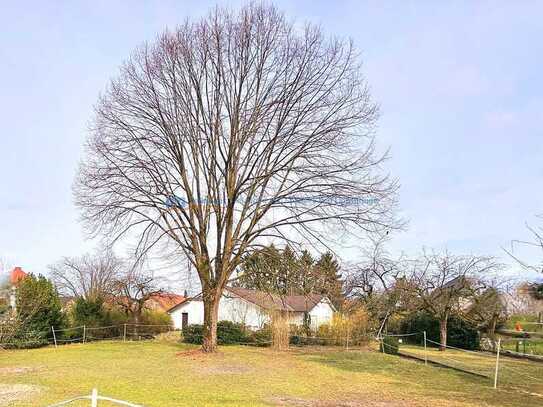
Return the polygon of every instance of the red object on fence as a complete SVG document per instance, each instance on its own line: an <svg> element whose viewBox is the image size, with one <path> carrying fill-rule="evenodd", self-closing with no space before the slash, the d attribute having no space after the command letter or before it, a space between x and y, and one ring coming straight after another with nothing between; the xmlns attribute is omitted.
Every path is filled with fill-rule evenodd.
<svg viewBox="0 0 543 407"><path fill-rule="evenodd" d="M523 331L522 325L521 325L519 321L518 320L515 324L515 330L518 332Z"/></svg>

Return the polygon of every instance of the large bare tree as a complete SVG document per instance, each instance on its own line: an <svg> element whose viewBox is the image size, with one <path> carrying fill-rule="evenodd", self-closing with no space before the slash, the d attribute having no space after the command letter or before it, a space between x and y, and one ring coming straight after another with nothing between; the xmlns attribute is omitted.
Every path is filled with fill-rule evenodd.
<svg viewBox="0 0 543 407"><path fill-rule="evenodd" d="M138 251L143 252L164 241L173 242L179 253L188 258L201 283L204 305L204 352L216 350L216 330L219 299L231 275L247 252L278 237L292 241L310 240L314 243L330 241L338 233L362 231L394 225L393 210L397 183L382 172L383 155L376 154L373 138L378 109L371 99L358 56L350 41L326 38L316 26L294 26L274 7L249 5L236 12L218 8L200 21L186 23L159 36L154 44L145 44L128 59L98 102L86 155L75 184L76 203L83 209L83 218L92 233L103 233L114 238L127 234L139 236Z"/></svg>
<svg viewBox="0 0 543 407"><path fill-rule="evenodd" d="M116 256L110 248L106 247L99 247L94 253L90 253L77 257L64 257L56 263L49 266L50 276L60 293L77 297L82 297L86 299L95 299L98 297L105 298L113 293L113 283L123 270L124 267L122 259Z"/></svg>

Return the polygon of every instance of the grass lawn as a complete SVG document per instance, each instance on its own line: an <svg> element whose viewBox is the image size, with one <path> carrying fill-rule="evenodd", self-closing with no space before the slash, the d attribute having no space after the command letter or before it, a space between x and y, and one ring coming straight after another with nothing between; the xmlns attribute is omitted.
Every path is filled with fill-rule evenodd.
<svg viewBox="0 0 543 407"><path fill-rule="evenodd" d="M378 353L368 349L347 351L328 348L295 348L287 352L275 352L269 349L233 346L220 348L220 353L208 356L197 353L176 354L193 348L186 345L159 341L153 342L103 342L17 351L0 351L0 405L7 405L6 389L19 389L19 394L27 398L8 405L19 406L43 406L88 393L95 387L104 395L149 406L368 406L378 407L409 406L538 406L543 405L543 397L507 387L494 391L490 380L397 357ZM543 366L519 361L526 372L543 377ZM539 386L532 391L543 393L543 388ZM88 402L70 405L77 406L89 406ZM99 406L111 406L104 402Z"/></svg>

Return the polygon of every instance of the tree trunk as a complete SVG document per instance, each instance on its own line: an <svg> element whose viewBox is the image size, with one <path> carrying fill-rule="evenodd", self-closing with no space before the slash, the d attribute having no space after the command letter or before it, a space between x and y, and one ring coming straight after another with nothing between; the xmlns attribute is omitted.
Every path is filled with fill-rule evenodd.
<svg viewBox="0 0 543 407"><path fill-rule="evenodd" d="M204 311L204 318L203 335L202 348L203 352L210 353L217 351L217 332L218 312L218 308L221 294L214 292L203 293Z"/></svg>
<svg viewBox="0 0 543 407"><path fill-rule="evenodd" d="M496 344L497 346L496 339L496 334L495 334L497 323L499 316L500 315L493 315L491 320L487 331L488 337L491 340L492 348L495 352L496 350Z"/></svg>
<svg viewBox="0 0 543 407"><path fill-rule="evenodd" d="M140 323L140 311L137 309L135 309L132 316L134 323L133 335L136 340L138 340L138 326Z"/></svg>
<svg viewBox="0 0 543 407"><path fill-rule="evenodd" d="M440 320L440 346L439 350L441 351L445 351L446 350L447 340L447 328L448 316L446 316Z"/></svg>
<svg viewBox="0 0 543 407"><path fill-rule="evenodd" d="M494 342L495 340L495 334L497 323L499 316L495 315L494 315L491 320L489 326L488 331L488 335Z"/></svg>

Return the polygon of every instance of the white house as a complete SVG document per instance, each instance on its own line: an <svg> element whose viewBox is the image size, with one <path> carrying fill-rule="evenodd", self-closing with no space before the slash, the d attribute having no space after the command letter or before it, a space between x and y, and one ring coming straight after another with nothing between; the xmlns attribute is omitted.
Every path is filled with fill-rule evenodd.
<svg viewBox="0 0 543 407"><path fill-rule="evenodd" d="M270 311L279 311L289 313L292 324L301 325L306 321L314 328L331 321L335 309L327 297L319 294L285 296L281 296L260 291L235 287L227 287L224 292L219 303L218 320L226 320L237 323L242 323L252 329L259 329L270 320ZM203 324L204 315L203 299L199 296L184 301L172 307L169 311L175 329L181 329L185 326L192 324Z"/></svg>

